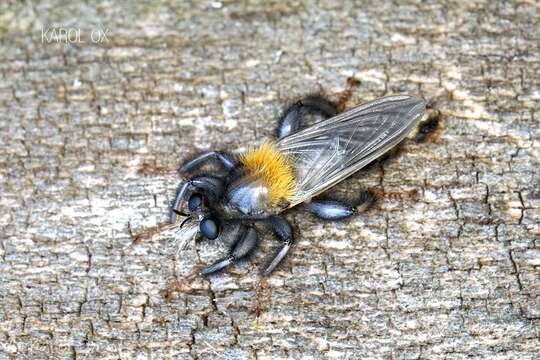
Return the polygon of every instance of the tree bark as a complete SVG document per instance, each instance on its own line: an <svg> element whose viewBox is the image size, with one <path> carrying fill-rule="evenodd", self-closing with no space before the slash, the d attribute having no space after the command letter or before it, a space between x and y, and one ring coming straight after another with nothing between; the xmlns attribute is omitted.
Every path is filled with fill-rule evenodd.
<svg viewBox="0 0 540 360"><path fill-rule="evenodd" d="M292 2L235 4L215 2L179 6L151 1L147 4L52 1L38 4L3 4L0 19L0 228L0 358L186 358L397 358L464 358L531 359L539 355L540 279L540 175L539 109L540 93L540 8L533 2L442 2L372 3ZM264 283L258 277L259 269L279 244L267 233L253 259L208 280L189 275L202 264L209 264L226 252L225 244L191 241L181 245L174 230L133 240L135 235L164 221L181 178L175 170L181 162L199 151L219 149L235 152L272 138L279 113L290 102L311 93L324 93L345 108L388 94L409 93L426 98L440 122L438 130L423 141L409 140L390 156L342 183L330 196L352 197L367 187L379 195L373 209L344 222L323 222L298 209L286 214L295 227L296 244L282 266Z"/></svg>

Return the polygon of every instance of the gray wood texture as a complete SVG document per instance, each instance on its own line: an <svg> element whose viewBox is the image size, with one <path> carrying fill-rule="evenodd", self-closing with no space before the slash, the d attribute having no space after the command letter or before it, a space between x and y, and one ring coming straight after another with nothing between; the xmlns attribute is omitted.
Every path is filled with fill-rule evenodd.
<svg viewBox="0 0 540 360"><path fill-rule="evenodd" d="M474 1L464 3L431 1L370 2L198 2L193 4L59 1L1 3L0 16L0 359L177 358L181 359L368 358L417 359L534 359L540 353L540 247L540 127L540 9L536 1ZM423 143L407 142L396 155L351 178L335 190L335 196L351 196L368 187L381 196L374 209L340 223L322 222L297 209L286 216L295 224L297 241L292 254L270 279L259 287L258 268L279 244L267 234L255 259L209 281L188 276L197 266L212 262L226 250L224 244L190 242L181 247L175 234L165 233L133 243L133 235L167 220L168 208L181 177L174 171L183 159L205 149L241 150L272 137L277 117L286 104L308 93L324 93L334 100L347 97L347 107L388 94L409 93L425 97L440 113L443 123L439 133ZM51 38L59 27L82 30L68 45ZM361 82L354 88L346 83L350 77Z"/></svg>

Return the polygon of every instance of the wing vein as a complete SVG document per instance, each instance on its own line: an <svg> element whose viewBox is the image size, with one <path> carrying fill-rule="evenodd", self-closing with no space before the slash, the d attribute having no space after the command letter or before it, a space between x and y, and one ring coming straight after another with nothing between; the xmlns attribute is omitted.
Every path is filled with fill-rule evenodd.
<svg viewBox="0 0 540 360"><path fill-rule="evenodd" d="M291 207L321 193L361 168L388 150L402 140L421 118L425 110L425 103L422 99L411 96L390 96L370 102L318 123L280 140L277 144L279 150L292 158L296 171L296 193L291 202Z"/></svg>

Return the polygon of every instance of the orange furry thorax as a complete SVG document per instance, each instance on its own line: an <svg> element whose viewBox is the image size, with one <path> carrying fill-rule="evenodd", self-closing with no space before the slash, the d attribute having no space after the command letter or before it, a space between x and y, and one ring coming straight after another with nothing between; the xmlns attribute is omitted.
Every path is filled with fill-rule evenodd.
<svg viewBox="0 0 540 360"><path fill-rule="evenodd" d="M268 197L271 205L275 205L282 199L289 200L294 192L295 183L294 170L290 162L290 159L279 151L274 144L267 142L257 147L251 149L240 156L240 161L244 168L246 175L256 177L262 180L269 190Z"/></svg>

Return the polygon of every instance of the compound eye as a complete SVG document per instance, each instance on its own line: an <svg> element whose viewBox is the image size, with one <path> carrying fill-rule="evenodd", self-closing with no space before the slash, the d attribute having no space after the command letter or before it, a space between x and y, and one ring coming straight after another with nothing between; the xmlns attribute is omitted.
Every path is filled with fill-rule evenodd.
<svg viewBox="0 0 540 360"><path fill-rule="evenodd" d="M208 239L212 240L218 237L219 233L219 228L218 224L216 220L210 217L206 217L200 222L199 226L201 234Z"/></svg>
<svg viewBox="0 0 540 360"><path fill-rule="evenodd" d="M188 201L188 209L191 211L189 212L193 212L201 208L203 201L202 195L197 193L192 195L191 195Z"/></svg>

